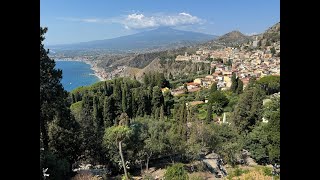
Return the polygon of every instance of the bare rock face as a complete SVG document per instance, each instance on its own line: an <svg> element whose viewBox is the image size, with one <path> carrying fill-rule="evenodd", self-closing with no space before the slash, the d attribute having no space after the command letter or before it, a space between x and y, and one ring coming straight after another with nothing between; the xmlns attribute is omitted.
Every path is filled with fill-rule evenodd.
<svg viewBox="0 0 320 180"><path fill-rule="evenodd" d="M249 166L254 166L259 165L254 161L255 160L250 157L247 157L245 160L246 164Z"/></svg>

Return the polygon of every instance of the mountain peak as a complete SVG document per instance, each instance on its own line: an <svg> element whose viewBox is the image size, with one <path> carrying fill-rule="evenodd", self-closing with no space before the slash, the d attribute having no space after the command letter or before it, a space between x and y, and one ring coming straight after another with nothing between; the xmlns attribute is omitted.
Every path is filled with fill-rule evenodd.
<svg viewBox="0 0 320 180"><path fill-rule="evenodd" d="M234 30L230 32L225 34L226 35L224 35L219 38L227 38L225 37L234 38L245 37L245 35L241 33L241 32L237 30Z"/></svg>
<svg viewBox="0 0 320 180"><path fill-rule="evenodd" d="M133 51L140 50L161 49L166 49L172 47L176 47L189 46L198 43L204 42L216 38L216 36L197 32L178 30L168 26L160 27L156 29L145 31L130 35L109 39L92 41L81 43L69 45L60 46L60 49L64 49L81 50L86 49L84 50L92 49L90 50L99 49L114 51L129 51L127 50Z"/></svg>

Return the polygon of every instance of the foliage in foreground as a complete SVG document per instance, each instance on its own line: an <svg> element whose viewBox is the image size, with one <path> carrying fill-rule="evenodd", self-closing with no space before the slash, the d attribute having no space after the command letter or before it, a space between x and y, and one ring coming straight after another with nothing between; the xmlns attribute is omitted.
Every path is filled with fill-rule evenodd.
<svg viewBox="0 0 320 180"><path fill-rule="evenodd" d="M167 168L167 169L164 176L166 178L164 179L177 180L188 180L189 178L187 172L184 168L184 165L181 163L177 163L173 165Z"/></svg>

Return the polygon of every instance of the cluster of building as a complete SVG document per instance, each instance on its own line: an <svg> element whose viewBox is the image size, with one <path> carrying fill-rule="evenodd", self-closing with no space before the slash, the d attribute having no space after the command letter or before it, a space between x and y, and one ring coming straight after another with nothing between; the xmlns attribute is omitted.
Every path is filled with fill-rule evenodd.
<svg viewBox="0 0 320 180"><path fill-rule="evenodd" d="M188 55L186 52L183 56L181 55L177 56L176 61L182 61L203 62L207 62L208 57L214 60L211 62L208 62L213 70L210 74L202 78L197 78L192 82L186 83L187 89L183 86L179 87L170 91L173 95L177 95L185 93L186 91L191 92L199 91L202 88L209 88L213 83L217 83L217 87L223 90L227 89L231 87L231 78L234 73L243 83L245 88L252 76L258 79L264 76L271 75L280 75L280 57L274 56L280 52L280 47L279 43L274 43L273 46L266 46L263 50L255 49L257 50L247 51L242 49L227 47L222 49L216 50L203 50L199 49L196 54ZM222 61L217 61L214 59L221 59ZM274 48L274 52L272 53L272 48ZM231 64L226 63L231 61Z"/></svg>

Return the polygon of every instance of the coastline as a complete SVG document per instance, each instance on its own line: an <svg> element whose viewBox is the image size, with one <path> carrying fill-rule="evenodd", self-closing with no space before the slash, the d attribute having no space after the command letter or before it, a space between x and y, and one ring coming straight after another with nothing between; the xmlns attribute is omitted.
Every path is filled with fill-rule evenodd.
<svg viewBox="0 0 320 180"><path fill-rule="evenodd" d="M87 60L81 59L76 59L66 58L64 59L54 59L54 61L69 61L82 62L87 64L90 65L90 69L91 69L94 71L93 75L97 77L99 80L100 81L105 81L105 78L102 76L107 73L103 72L105 71L99 68L93 63Z"/></svg>

